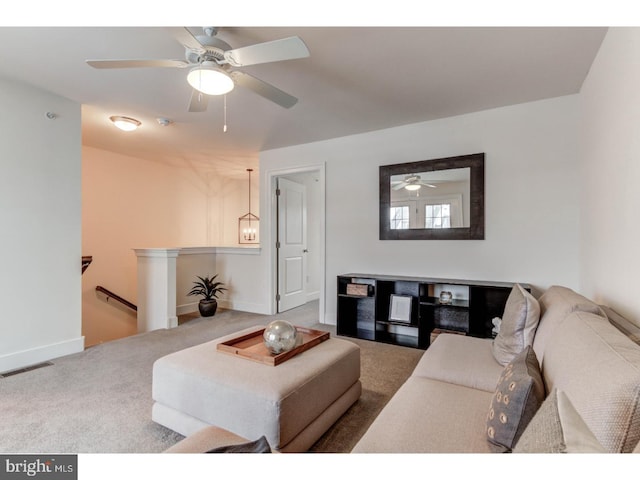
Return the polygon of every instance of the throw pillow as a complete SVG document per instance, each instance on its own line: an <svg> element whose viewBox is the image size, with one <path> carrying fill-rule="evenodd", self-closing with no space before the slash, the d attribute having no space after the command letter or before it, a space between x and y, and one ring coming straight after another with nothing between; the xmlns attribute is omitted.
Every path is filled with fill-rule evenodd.
<svg viewBox="0 0 640 480"><path fill-rule="evenodd" d="M271 453L271 448L265 436L261 436L258 440L241 444L218 447L205 452L207 453Z"/></svg>
<svg viewBox="0 0 640 480"><path fill-rule="evenodd" d="M500 452L507 452L511 451L544 400L545 389L537 358L531 346L528 346L505 367L493 395L487 421L487 438L493 451Z"/></svg>
<svg viewBox="0 0 640 480"><path fill-rule="evenodd" d="M521 436L513 450L514 453L607 453L591 431L563 391L554 388L542 405Z"/></svg>
<svg viewBox="0 0 640 480"><path fill-rule="evenodd" d="M532 345L540 315L540 309L539 302L519 284L515 284L511 291L506 303L499 331L491 346L494 358L502 365L506 365L528 345Z"/></svg>

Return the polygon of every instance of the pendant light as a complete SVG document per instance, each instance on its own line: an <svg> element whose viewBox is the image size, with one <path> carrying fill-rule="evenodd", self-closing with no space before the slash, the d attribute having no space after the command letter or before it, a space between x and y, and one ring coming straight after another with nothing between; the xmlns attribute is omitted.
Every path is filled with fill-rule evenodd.
<svg viewBox="0 0 640 480"><path fill-rule="evenodd" d="M251 173L254 169L247 169L249 180L249 203L249 212L239 218L238 222L239 244L255 244L259 243L259 217L251 213Z"/></svg>

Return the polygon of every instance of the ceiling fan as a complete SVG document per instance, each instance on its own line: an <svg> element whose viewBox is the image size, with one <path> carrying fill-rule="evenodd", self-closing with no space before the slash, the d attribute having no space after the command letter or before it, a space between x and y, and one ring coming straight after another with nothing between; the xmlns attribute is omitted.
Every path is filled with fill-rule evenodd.
<svg viewBox="0 0 640 480"><path fill-rule="evenodd" d="M403 188L410 190L417 190L424 186L431 188L437 188L437 186L432 184L424 183L421 178L420 174L409 174L404 177L404 179L391 182L392 188L395 191L399 190Z"/></svg>
<svg viewBox="0 0 640 480"><path fill-rule="evenodd" d="M207 109L209 95L220 95L232 90L236 84L245 88L285 108L290 108L298 102L297 98L251 75L232 68L308 57L310 53L304 42L297 36L256 44L235 49L216 36L218 29L214 27L203 27L203 35L194 35L185 27L170 27L169 29L177 41L185 47L185 60L159 59L103 60L87 60L86 63L92 67L100 69L157 67L164 68L190 68L187 79L193 90L189 106L189 112L201 112ZM209 80L215 82L216 87L209 88Z"/></svg>

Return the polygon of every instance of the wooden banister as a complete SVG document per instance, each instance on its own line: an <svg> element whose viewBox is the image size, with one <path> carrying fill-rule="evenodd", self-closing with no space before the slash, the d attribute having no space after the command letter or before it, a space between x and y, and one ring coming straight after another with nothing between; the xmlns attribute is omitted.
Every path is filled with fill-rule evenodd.
<svg viewBox="0 0 640 480"><path fill-rule="evenodd" d="M92 256L82 256L82 273L86 272L85 271L91 263L92 261Z"/></svg>
<svg viewBox="0 0 640 480"><path fill-rule="evenodd" d="M105 294L107 297L107 302L111 298L121 303L131 309L137 312L137 306L112 292L101 286L96 286L96 291Z"/></svg>

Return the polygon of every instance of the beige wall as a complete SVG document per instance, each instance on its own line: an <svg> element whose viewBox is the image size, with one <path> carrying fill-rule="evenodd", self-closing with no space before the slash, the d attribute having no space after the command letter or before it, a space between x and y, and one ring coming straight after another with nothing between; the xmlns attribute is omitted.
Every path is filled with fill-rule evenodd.
<svg viewBox="0 0 640 480"><path fill-rule="evenodd" d="M599 302L607 305L640 326L640 298L638 286L638 273L640 269L640 156L640 61L640 28L611 28L605 38L581 91L583 132L581 161L582 183L581 287L587 295Z"/></svg>
<svg viewBox="0 0 640 480"><path fill-rule="evenodd" d="M83 254L93 256L93 262L82 277L82 309L83 331L89 345L127 336L138 332L135 312L95 292L95 286L100 285L135 304L137 300L137 260L133 248L162 248L215 246L237 240L237 218L246 207L247 181L226 180L187 168L117 154L85 146L82 151L82 237ZM181 306L186 301L180 291L179 299Z"/></svg>

